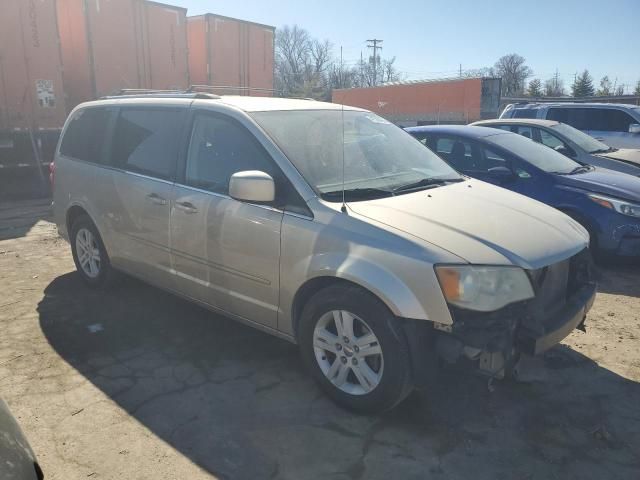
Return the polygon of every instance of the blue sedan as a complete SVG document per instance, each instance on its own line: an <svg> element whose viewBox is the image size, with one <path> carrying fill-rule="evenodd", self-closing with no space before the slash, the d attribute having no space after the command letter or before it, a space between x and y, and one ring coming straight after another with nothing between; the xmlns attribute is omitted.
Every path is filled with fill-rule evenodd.
<svg viewBox="0 0 640 480"><path fill-rule="evenodd" d="M553 150L517 134L491 128L468 126L425 126L406 128L409 133L463 174L492 183L535 199L559 209L579 222L590 232L593 248L602 254L630 257L640 257L640 178L606 169L580 164Z"/></svg>

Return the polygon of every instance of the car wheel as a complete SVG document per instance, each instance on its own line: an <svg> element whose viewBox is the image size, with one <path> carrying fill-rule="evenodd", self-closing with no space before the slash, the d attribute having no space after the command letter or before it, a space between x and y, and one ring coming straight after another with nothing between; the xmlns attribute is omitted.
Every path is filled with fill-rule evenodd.
<svg viewBox="0 0 640 480"><path fill-rule="evenodd" d="M350 410L366 413L377 413L391 409L406 397L413 388L408 347L403 333L398 327L396 318L378 298L359 288L342 284L325 288L314 295L304 308L300 319L299 342L303 360L321 387L336 403Z"/></svg>
<svg viewBox="0 0 640 480"><path fill-rule="evenodd" d="M103 242L97 229L91 219L86 215L80 215L73 223L71 229L70 241L73 257L77 270L85 284L91 287L96 288L105 286L110 283L113 276L112 268Z"/></svg>

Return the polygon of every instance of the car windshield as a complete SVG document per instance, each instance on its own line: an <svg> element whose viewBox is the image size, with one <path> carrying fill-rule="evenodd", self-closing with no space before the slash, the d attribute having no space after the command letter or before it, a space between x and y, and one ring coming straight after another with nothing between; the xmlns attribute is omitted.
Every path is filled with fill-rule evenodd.
<svg viewBox="0 0 640 480"><path fill-rule="evenodd" d="M397 126L370 112L347 110L301 110L297 111L280 111L256 112L251 115L261 127L267 132L316 192L328 201L340 201L344 182L346 197L353 201L425 188L450 181L462 181L462 177L441 159Z"/></svg>
<svg viewBox="0 0 640 480"><path fill-rule="evenodd" d="M486 137L488 141L509 151L518 156L523 160L546 172L567 174L576 171L581 165L554 150L520 135L512 133L504 133Z"/></svg>
<svg viewBox="0 0 640 480"><path fill-rule="evenodd" d="M580 131L569 125L562 123L550 127L576 144L581 148L589 153L605 152L611 150L611 147Z"/></svg>

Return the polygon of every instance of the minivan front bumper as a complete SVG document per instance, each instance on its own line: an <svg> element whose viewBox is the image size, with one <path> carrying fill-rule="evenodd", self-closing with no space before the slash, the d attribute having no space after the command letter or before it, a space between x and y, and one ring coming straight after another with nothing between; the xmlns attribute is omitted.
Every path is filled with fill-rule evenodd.
<svg viewBox="0 0 640 480"><path fill-rule="evenodd" d="M518 351L530 355L539 355L562 341L566 337L575 329L585 330L584 323L587 313L591 308L594 302L597 288L595 284L588 284L578 290L569 300L563 309L556 314L552 321L545 325L545 333L537 335L523 334L516 336L516 346Z"/></svg>
<svg viewBox="0 0 640 480"><path fill-rule="evenodd" d="M463 358L477 363L477 367L490 375L501 376L507 368L515 363L520 354L539 355L559 343L575 329L584 330L584 323L587 313L593 305L596 293L596 284L592 281L591 256L587 249L569 259L536 271L529 272L536 295L533 299L515 303L493 312L478 312L449 306L454 322L449 326L434 324L434 341L438 355L452 364Z"/></svg>

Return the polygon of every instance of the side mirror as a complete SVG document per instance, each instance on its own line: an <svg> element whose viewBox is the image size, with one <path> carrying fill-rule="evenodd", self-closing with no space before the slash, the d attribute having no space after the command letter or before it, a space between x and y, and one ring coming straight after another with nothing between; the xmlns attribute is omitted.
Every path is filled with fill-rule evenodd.
<svg viewBox="0 0 640 480"><path fill-rule="evenodd" d="M575 152L572 150L566 147L566 146L561 145L556 147L555 146L554 150L570 158L575 158Z"/></svg>
<svg viewBox="0 0 640 480"><path fill-rule="evenodd" d="M639 134L640 132L640 124L636 123L634 123L629 125L629 133L635 134Z"/></svg>
<svg viewBox="0 0 640 480"><path fill-rule="evenodd" d="M241 171L232 175L229 182L229 195L233 198L240 201L266 203L274 201L275 197L275 184L273 178L265 172L259 171Z"/></svg>
<svg viewBox="0 0 640 480"><path fill-rule="evenodd" d="M494 178L501 181L505 181L513 179L515 176L512 170L506 167L502 166L493 167L488 169L489 175Z"/></svg>

